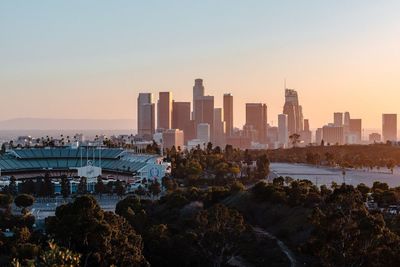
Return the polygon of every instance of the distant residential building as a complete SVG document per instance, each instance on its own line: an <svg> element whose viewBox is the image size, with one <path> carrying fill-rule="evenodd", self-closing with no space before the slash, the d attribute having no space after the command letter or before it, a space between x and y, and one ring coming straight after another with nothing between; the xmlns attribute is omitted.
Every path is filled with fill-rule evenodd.
<svg viewBox="0 0 400 267"><path fill-rule="evenodd" d="M397 141L397 114L383 114L382 117L382 132L383 142L390 141Z"/></svg>
<svg viewBox="0 0 400 267"><path fill-rule="evenodd" d="M162 135L163 137L163 147L166 148L172 148L173 146L176 148L180 147L183 148L184 144L184 133L182 130L176 129L167 129L169 130L165 130Z"/></svg>
<svg viewBox="0 0 400 267"><path fill-rule="evenodd" d="M334 122L333 122L335 126L342 126L343 124L343 113L341 112L335 112L334 115Z"/></svg>
<svg viewBox="0 0 400 267"><path fill-rule="evenodd" d="M377 133L373 133L369 134L369 142L372 143L377 143L381 142L381 134Z"/></svg>
<svg viewBox="0 0 400 267"><path fill-rule="evenodd" d="M344 130L343 126L336 126L332 124L324 126L323 125L322 132L322 139L324 140L325 144L336 145L336 144L341 145L344 143Z"/></svg>
<svg viewBox="0 0 400 267"><path fill-rule="evenodd" d="M214 111L214 127L213 132L214 130L212 141L214 145L219 146L223 146L225 143L225 129L226 125L224 120L223 122L223 113L222 108L215 108Z"/></svg>
<svg viewBox="0 0 400 267"><path fill-rule="evenodd" d="M357 143L361 143L362 139L362 120L360 119L350 119L349 124L349 135L355 135L354 143L357 144Z"/></svg>
<svg viewBox="0 0 400 267"><path fill-rule="evenodd" d="M271 144L271 147L273 147L273 143L274 144L278 142L279 134L278 127L270 126L268 125L267 137L268 139L268 144Z"/></svg>
<svg viewBox="0 0 400 267"><path fill-rule="evenodd" d="M246 103L246 126L252 125L255 131L256 130L258 134L258 135L255 141L262 143L266 143L267 141L267 108L266 104L258 103Z"/></svg>
<svg viewBox="0 0 400 267"><path fill-rule="evenodd" d="M157 111L157 121L158 119L157 127L160 129L170 129L172 125L172 112L173 108L172 103L172 93L170 92L159 92L159 97Z"/></svg>
<svg viewBox="0 0 400 267"><path fill-rule="evenodd" d="M284 114L279 114L278 117L278 141L283 148L287 147L288 143L288 115Z"/></svg>
<svg viewBox="0 0 400 267"><path fill-rule="evenodd" d="M232 94L224 94L223 99L223 108L224 116L223 120L225 121L226 127L226 136L231 136L233 133L233 112L234 114L233 105L233 98Z"/></svg>
<svg viewBox="0 0 400 267"><path fill-rule="evenodd" d="M151 93L139 93L137 101L137 111L138 135L144 137L148 139L152 139L152 136L155 132L155 105L153 102L153 97Z"/></svg>
<svg viewBox="0 0 400 267"><path fill-rule="evenodd" d="M201 140L202 142L206 144L211 141L210 129L210 125L207 123L201 123L197 125L197 139Z"/></svg>

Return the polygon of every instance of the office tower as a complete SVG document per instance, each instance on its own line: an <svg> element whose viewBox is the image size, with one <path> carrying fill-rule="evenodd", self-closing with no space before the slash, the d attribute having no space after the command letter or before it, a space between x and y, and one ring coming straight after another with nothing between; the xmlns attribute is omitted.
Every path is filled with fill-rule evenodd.
<svg viewBox="0 0 400 267"><path fill-rule="evenodd" d="M225 127L226 125L224 121L223 120L223 113L222 108L215 108L214 111L214 130L213 137L212 141L214 145L222 147L225 143Z"/></svg>
<svg viewBox="0 0 400 267"><path fill-rule="evenodd" d="M343 124L343 113L339 112L335 112L334 115L334 125L337 126L342 126Z"/></svg>
<svg viewBox="0 0 400 267"><path fill-rule="evenodd" d="M299 104L297 91L290 89L285 88L285 102L284 106L283 111L284 114L288 115L288 127L289 135L301 132L303 129L303 119L302 108Z"/></svg>
<svg viewBox="0 0 400 267"><path fill-rule="evenodd" d="M322 128L317 128L316 133L316 139L315 143L318 145L320 145L322 140Z"/></svg>
<svg viewBox="0 0 400 267"><path fill-rule="evenodd" d="M210 130L210 125L207 123L201 123L197 125L197 139L201 140L201 142L206 144L211 141Z"/></svg>
<svg viewBox="0 0 400 267"><path fill-rule="evenodd" d="M376 143L381 142L381 134L377 133L373 133L369 134L369 142L372 143Z"/></svg>
<svg viewBox="0 0 400 267"><path fill-rule="evenodd" d="M172 103L172 93L170 92L159 92L158 108L157 113L157 118L158 122L157 124L157 128L162 129L170 129L172 125L171 126L172 116L172 108L173 110Z"/></svg>
<svg viewBox="0 0 400 267"><path fill-rule="evenodd" d="M197 98L195 101L195 122L196 126L201 123L208 123L210 127L210 131L211 135L213 135L214 125L214 96L202 96Z"/></svg>
<svg viewBox="0 0 400 267"><path fill-rule="evenodd" d="M288 115L284 114L279 114L278 117L278 141L283 148L287 147L288 143Z"/></svg>
<svg viewBox="0 0 400 267"><path fill-rule="evenodd" d="M304 127L303 131L300 132L300 138L303 142L306 145L310 145L308 144L312 143L312 132L310 130L309 125L309 121L308 119L304 119Z"/></svg>
<svg viewBox="0 0 400 267"><path fill-rule="evenodd" d="M163 148L167 148L169 149L173 147L174 146L177 150L179 146L180 147L183 148L184 142L184 133L182 130L176 129L166 129L162 134Z"/></svg>
<svg viewBox="0 0 400 267"><path fill-rule="evenodd" d="M382 117L382 132L383 142L390 141L397 141L397 114L383 114Z"/></svg>
<svg viewBox="0 0 400 267"><path fill-rule="evenodd" d="M194 132L193 127L193 123L191 123L190 115L191 111L191 103L189 102L179 102L173 101L172 108L172 128L175 129L179 129L184 131L184 140L185 144L186 144L188 140L195 138L195 135L191 132Z"/></svg>
<svg viewBox="0 0 400 267"><path fill-rule="evenodd" d="M349 131L346 138L346 143L351 144L356 144L361 143L362 139L362 120L360 119L350 119L349 124Z"/></svg>
<svg viewBox="0 0 400 267"><path fill-rule="evenodd" d="M328 124L330 125L323 126L322 131L322 139L324 140L325 144L336 145L336 144L341 145L344 143L344 130L343 126L336 126L332 124Z"/></svg>
<svg viewBox="0 0 400 267"><path fill-rule="evenodd" d="M138 135L147 139L151 140L152 136L155 132L155 105L153 102L153 97L151 93L139 93L137 101L137 113Z"/></svg>
<svg viewBox="0 0 400 267"><path fill-rule="evenodd" d="M223 99L223 107L224 115L223 120L225 121L226 125L226 136L231 136L233 133L233 98L232 94L224 94Z"/></svg>
<svg viewBox="0 0 400 267"><path fill-rule="evenodd" d="M246 103L246 126L253 126L254 130L256 130L258 134L257 133L257 137L255 141L262 143L266 143L267 139L267 108L266 104L258 103Z"/></svg>
<svg viewBox="0 0 400 267"><path fill-rule="evenodd" d="M201 79L195 79L195 83L193 87L193 115L192 119L196 120L196 100L199 98L204 96L205 92L205 90L203 84L203 80Z"/></svg>

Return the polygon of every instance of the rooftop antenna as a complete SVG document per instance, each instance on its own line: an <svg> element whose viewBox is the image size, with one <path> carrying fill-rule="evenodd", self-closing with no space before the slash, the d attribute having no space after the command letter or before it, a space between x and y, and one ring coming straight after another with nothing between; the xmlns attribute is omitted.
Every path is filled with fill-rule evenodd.
<svg viewBox="0 0 400 267"><path fill-rule="evenodd" d="M286 91L286 78L284 78L284 88Z"/></svg>

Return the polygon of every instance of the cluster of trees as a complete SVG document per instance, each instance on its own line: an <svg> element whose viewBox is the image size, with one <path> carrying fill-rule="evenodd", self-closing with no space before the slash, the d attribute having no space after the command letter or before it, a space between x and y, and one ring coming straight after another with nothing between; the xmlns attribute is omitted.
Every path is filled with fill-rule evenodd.
<svg viewBox="0 0 400 267"><path fill-rule="evenodd" d="M358 145L312 146L300 148L268 150L268 157L273 162L305 163L314 165L335 166L346 168L362 168L371 170L375 168L386 168L393 172L393 169L400 164L400 148L394 146L383 144L374 144L372 145Z"/></svg>
<svg viewBox="0 0 400 267"><path fill-rule="evenodd" d="M190 151L183 151L173 148L166 151L166 160L171 162L172 166L172 176L186 185L226 185L235 180L239 179L245 183L250 183L261 179L265 179L269 172L269 161L265 151L243 151L235 149L228 144L223 151L220 147L214 147L210 142L205 149L201 149L200 146Z"/></svg>
<svg viewBox="0 0 400 267"><path fill-rule="evenodd" d="M6 186L2 189L3 193L11 194L11 195L15 196L19 193L28 194L44 197L49 197L54 195L54 187L48 174L43 177L38 177L35 179L28 179L23 182L17 187L16 179L13 175L10 179L10 182L8 186Z"/></svg>

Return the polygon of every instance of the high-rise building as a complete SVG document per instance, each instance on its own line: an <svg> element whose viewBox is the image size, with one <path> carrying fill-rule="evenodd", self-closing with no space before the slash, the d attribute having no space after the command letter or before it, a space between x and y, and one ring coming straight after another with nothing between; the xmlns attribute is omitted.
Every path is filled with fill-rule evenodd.
<svg viewBox="0 0 400 267"><path fill-rule="evenodd" d="M225 127L226 125L224 120L223 122L223 113L222 108L215 108L214 111L214 129L213 138L212 140L213 144L221 147L222 146L225 144Z"/></svg>
<svg viewBox="0 0 400 267"><path fill-rule="evenodd" d="M261 143L266 143L267 141L267 108L266 104L258 103L246 103L246 124L247 126L251 125L257 131L257 135L258 135L255 141L257 141Z"/></svg>
<svg viewBox="0 0 400 267"><path fill-rule="evenodd" d="M209 124L210 127L211 135L213 135L214 125L214 96L200 96L202 97L197 97L195 101L195 124L197 125L201 123L205 123Z"/></svg>
<svg viewBox="0 0 400 267"><path fill-rule="evenodd" d="M184 142L184 133L182 130L176 129L168 129L164 131L163 130L162 137L163 147L166 148L172 148L173 146L177 149L179 147L183 148Z"/></svg>
<svg viewBox="0 0 400 267"><path fill-rule="evenodd" d="M308 145L308 144L312 143L312 132L310 130L309 125L309 121L308 119L304 119L304 127L303 131L300 132L300 139L303 141L304 145Z"/></svg>
<svg viewBox="0 0 400 267"><path fill-rule="evenodd" d="M353 144L361 143L362 139L362 120L360 119L350 119L349 124L349 133L346 135L348 136L346 142L346 143Z"/></svg>
<svg viewBox="0 0 400 267"><path fill-rule="evenodd" d="M344 119L343 123L345 126L349 126L350 122L350 114L349 112L345 112L344 115Z"/></svg>
<svg viewBox="0 0 400 267"><path fill-rule="evenodd" d="M197 120L196 117L196 100L199 98L204 96L205 94L205 90L203 84L203 80L201 79L195 79L195 83L193 87L193 115L192 119Z"/></svg>
<svg viewBox="0 0 400 267"><path fill-rule="evenodd" d="M201 123L197 125L197 139L201 140L201 142L206 144L211 141L210 130L210 125L207 123Z"/></svg>
<svg viewBox="0 0 400 267"><path fill-rule="evenodd" d="M344 143L344 130L343 126L336 126L332 124L328 124L330 125L323 126L322 131L322 140L323 138L325 144L336 145L336 144L341 145Z"/></svg>
<svg viewBox="0 0 400 267"><path fill-rule="evenodd" d="M153 97L151 93L139 93L137 101L137 113L138 135L147 139L152 139L152 136L155 132L155 105L153 102Z"/></svg>
<svg viewBox="0 0 400 267"><path fill-rule="evenodd" d="M226 125L226 136L231 136L233 133L233 98L232 94L224 94L223 99L223 106L224 116L223 120L225 121Z"/></svg>
<svg viewBox="0 0 400 267"><path fill-rule="evenodd" d="M285 88L285 102L284 106L283 111L284 114L288 115L288 127L289 135L296 133L300 133L303 129L303 119L302 108L299 104L297 91L290 89Z"/></svg>
<svg viewBox="0 0 400 267"><path fill-rule="evenodd" d="M383 140L384 142L389 141L397 141L397 114L383 114L382 117L382 134Z"/></svg>
<svg viewBox="0 0 400 267"><path fill-rule="evenodd" d="M184 131L184 141L186 145L187 141L195 138L195 132L194 123L195 122L190 119L191 109L191 103L189 102L179 102L173 101L172 116L172 128L175 129L179 129Z"/></svg>
<svg viewBox="0 0 400 267"><path fill-rule="evenodd" d="M288 115L284 114L279 114L278 117L278 142L279 142L281 147L287 147L288 143Z"/></svg>
<svg viewBox="0 0 400 267"><path fill-rule="evenodd" d="M162 129L170 129L172 125L171 123L172 121L172 108L173 110L172 103L172 93L170 92L159 92L159 96L157 114L157 119L158 123L157 124L157 128Z"/></svg>
<svg viewBox="0 0 400 267"><path fill-rule="evenodd" d="M343 124L343 113L341 112L335 112L334 115L334 122L333 122L335 126L342 126Z"/></svg>

